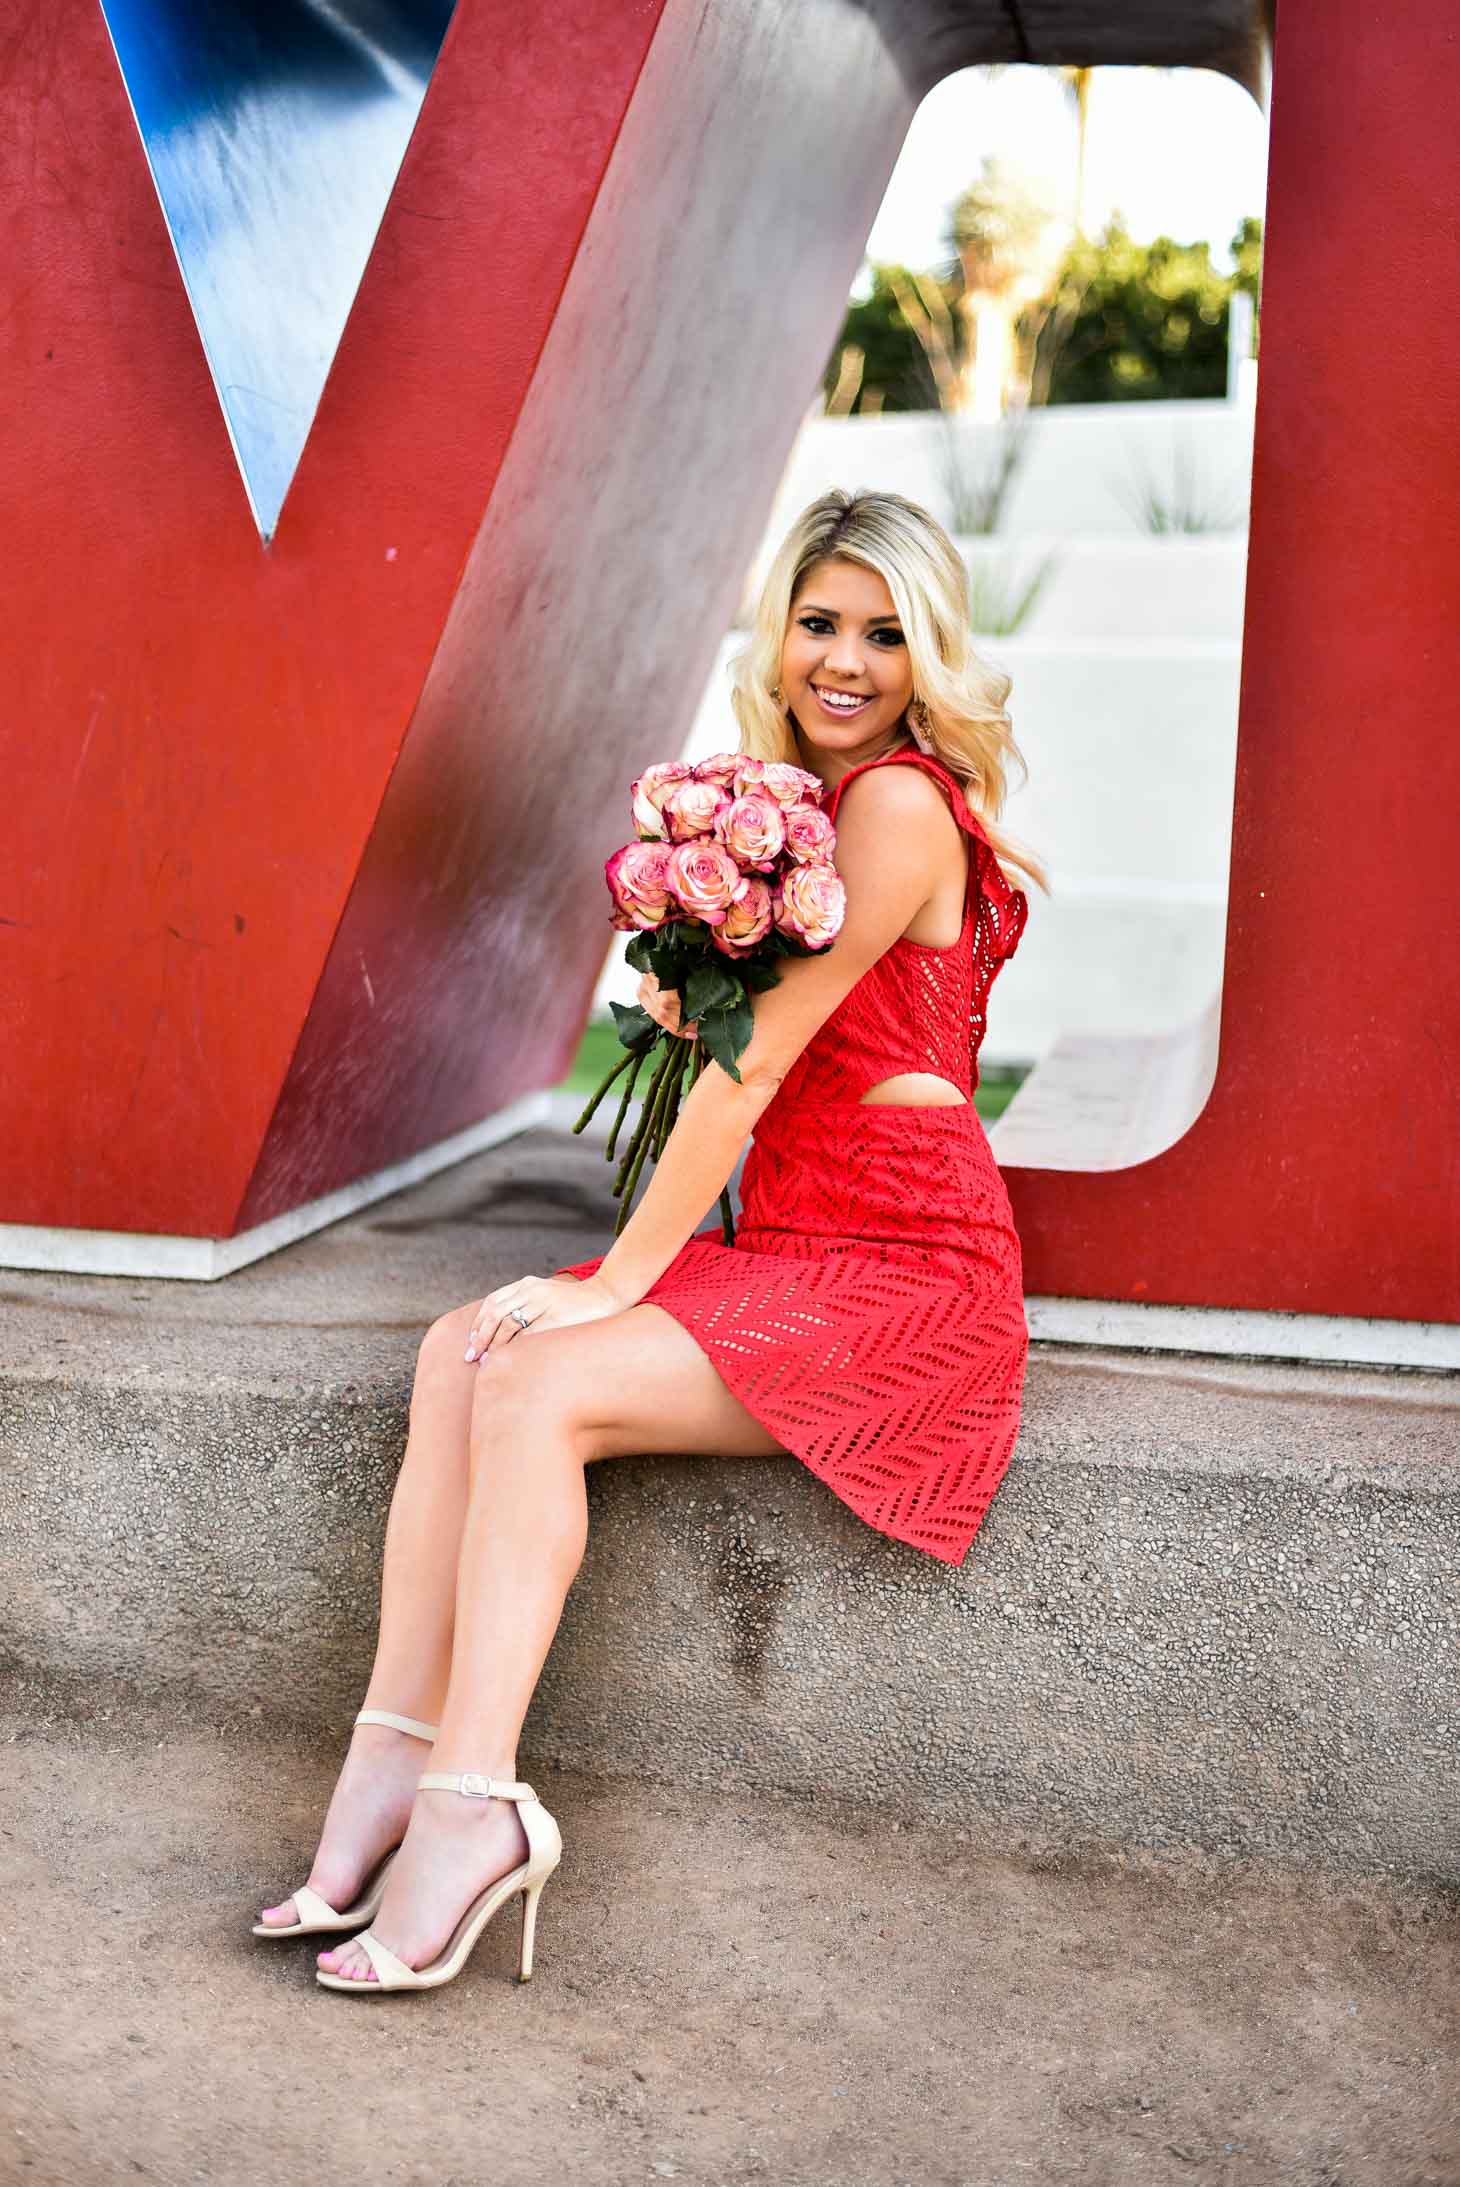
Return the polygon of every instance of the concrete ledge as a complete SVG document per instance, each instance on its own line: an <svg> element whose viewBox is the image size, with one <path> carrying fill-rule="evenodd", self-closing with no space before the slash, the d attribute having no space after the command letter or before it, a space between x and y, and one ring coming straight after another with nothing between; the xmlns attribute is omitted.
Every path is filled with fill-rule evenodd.
<svg viewBox="0 0 1460 2187"><path fill-rule="evenodd" d="M1447 1376L1036 1346L1015 1462L965 1566L955 1570L871 1533L794 1461L634 1460L593 1469L591 1543L528 1721L524 1751L598 1773L835 1795L1060 1847L1108 1843L1268 1854L1431 1879L1460 1875L1460 1619L1452 1576L1460 1505L1460 1381ZM558 1133L529 1133L215 1286L43 1275L10 1280L0 1387L0 1651L14 1704L76 1717L134 1693L174 1706L182 1720L338 1726L355 1707L370 1651L378 1554L417 1340L434 1314L517 1273L546 1270L603 1245L611 1209L599 1150Z"/></svg>
<svg viewBox="0 0 1460 2187"><path fill-rule="evenodd" d="M513 1134L550 1121L552 1095L537 1092L400 1161L233 1236L216 1238L0 1223L0 1268L113 1276L214 1282L358 1211L418 1183Z"/></svg>

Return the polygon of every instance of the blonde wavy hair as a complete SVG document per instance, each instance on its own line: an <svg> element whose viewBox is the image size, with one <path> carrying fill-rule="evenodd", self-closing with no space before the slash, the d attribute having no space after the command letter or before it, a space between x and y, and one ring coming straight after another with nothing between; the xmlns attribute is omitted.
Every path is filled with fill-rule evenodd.
<svg viewBox="0 0 1460 2187"><path fill-rule="evenodd" d="M1013 867L1049 894L1047 873L1040 861L997 825L1008 793L1007 768L1012 760L1028 775L1005 705L1012 679L980 658L970 642L970 600L966 566L947 533L924 508L893 491L836 488L812 501L795 520L769 568L745 644L731 663L731 701L744 754L802 765L793 724L773 694L779 682L783 644L793 608L813 567L831 558L856 563L881 576L890 591L909 652L914 696L926 709L925 739L959 783L968 809L978 818L1002 867Z"/></svg>

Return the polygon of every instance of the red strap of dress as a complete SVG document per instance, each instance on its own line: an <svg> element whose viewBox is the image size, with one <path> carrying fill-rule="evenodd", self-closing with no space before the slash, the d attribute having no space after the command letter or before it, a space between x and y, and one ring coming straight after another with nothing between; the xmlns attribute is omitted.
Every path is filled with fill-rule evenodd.
<svg viewBox="0 0 1460 2187"><path fill-rule="evenodd" d="M978 818L969 809L960 782L941 761L915 748L901 748L855 765L836 783L826 809L832 821L844 784L871 768L898 762L911 762L931 771L950 791L953 814L960 827L974 838L973 865L969 885L998 908L995 934L990 937L992 955L1000 963L1013 954L1027 920L1028 904L1026 893L1009 882Z"/></svg>
<svg viewBox="0 0 1460 2187"><path fill-rule="evenodd" d="M939 760L914 748L900 748L857 764L847 772L833 788L828 809L829 817L833 817L841 793L846 784L865 771L891 763L913 763L931 771L951 793L954 816L966 831L982 834L981 824L969 808L957 777Z"/></svg>

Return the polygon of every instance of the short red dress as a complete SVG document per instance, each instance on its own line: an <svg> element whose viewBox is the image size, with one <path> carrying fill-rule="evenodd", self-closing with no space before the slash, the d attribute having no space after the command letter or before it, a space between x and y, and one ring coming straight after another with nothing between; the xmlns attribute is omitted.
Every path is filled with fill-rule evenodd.
<svg viewBox="0 0 1460 2187"><path fill-rule="evenodd" d="M848 783L872 766L918 763L939 781L970 844L964 927L956 944L939 948L899 937L867 971L804 1048L756 1124L743 1167L735 1245L726 1247L719 1223L693 1236L644 1296L687 1328L745 1409L871 1527L951 1564L961 1564L1011 1458L1018 1428L1029 1337L1023 1302L1021 1250L1006 1189L973 1101L990 985L1019 942L1028 912L1026 893L1010 884L954 776L932 757L906 748L850 768L826 803L831 818ZM964 1105L865 1104L858 1097L887 1076L914 1071L938 1073L968 1096ZM598 1270L601 1254L555 1272L582 1278Z"/></svg>

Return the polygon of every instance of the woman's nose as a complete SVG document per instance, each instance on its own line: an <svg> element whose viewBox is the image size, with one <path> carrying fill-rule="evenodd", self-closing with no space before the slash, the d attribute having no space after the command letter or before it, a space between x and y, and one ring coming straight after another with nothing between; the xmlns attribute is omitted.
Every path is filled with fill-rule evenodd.
<svg viewBox="0 0 1460 2187"><path fill-rule="evenodd" d="M856 677L862 673L864 663L860 643L847 634L838 634L829 644L825 657L825 663L827 670L846 677Z"/></svg>

